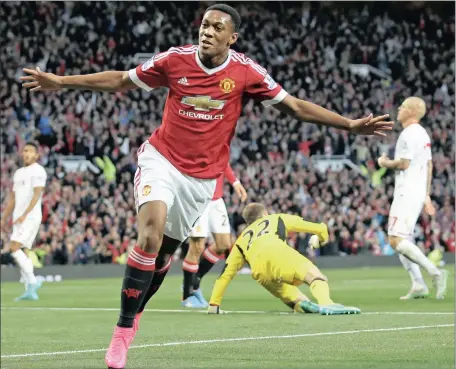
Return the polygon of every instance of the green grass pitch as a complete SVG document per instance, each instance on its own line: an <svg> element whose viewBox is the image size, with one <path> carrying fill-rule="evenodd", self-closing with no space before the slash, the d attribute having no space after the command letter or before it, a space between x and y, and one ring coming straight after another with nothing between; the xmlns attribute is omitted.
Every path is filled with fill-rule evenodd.
<svg viewBox="0 0 456 369"><path fill-rule="evenodd" d="M446 369L454 368L454 268L449 266L450 282L446 300L437 301L433 294L426 300L399 301L399 297L408 291L409 279L405 271L399 268L345 269L322 271L328 275L333 299L338 302L360 307L364 313L356 316L330 316L286 314L289 310L259 286L248 276L238 276L229 287L222 307L232 313L210 317L202 311L187 311L180 307L180 276L168 277L161 289L149 304L141 322L141 327L130 351L127 368L182 369L230 368L235 369L282 369L393 369ZM1 299L1 369L105 368L103 359L118 313L121 279L96 279L44 284L40 292L40 300L35 302L12 302L24 289L19 283L2 283ZM203 289L208 299L216 275L208 275L203 283ZM302 290L310 296L307 287Z"/></svg>

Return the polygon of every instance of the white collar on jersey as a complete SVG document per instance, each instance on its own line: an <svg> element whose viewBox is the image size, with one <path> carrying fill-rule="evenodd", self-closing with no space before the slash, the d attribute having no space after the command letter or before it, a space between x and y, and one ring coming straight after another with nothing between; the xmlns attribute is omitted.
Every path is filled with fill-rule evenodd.
<svg viewBox="0 0 456 369"><path fill-rule="evenodd" d="M231 59L231 57L232 51L230 50L227 58L225 62L219 66L214 68L207 68L201 61L199 57L199 53L197 48L195 55L195 58L196 62L201 69L207 74L211 75L220 71L224 69L229 63Z"/></svg>

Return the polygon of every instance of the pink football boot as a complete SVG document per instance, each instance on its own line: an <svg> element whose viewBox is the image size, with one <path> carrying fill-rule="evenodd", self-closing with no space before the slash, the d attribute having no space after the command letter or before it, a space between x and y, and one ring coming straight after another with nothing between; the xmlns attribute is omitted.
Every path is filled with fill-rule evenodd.
<svg viewBox="0 0 456 369"><path fill-rule="evenodd" d="M128 348L133 340L136 333L135 328L125 328L116 326L114 330L113 336L105 357L105 362L109 369L122 369L126 366Z"/></svg>

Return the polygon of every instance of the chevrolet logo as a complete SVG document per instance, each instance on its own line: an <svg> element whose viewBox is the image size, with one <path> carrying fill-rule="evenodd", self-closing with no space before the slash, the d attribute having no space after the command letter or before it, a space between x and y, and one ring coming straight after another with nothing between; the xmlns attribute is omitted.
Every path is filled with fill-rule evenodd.
<svg viewBox="0 0 456 369"><path fill-rule="evenodd" d="M221 109L224 107L225 101L221 100L212 100L210 96L184 96L181 101L183 104L194 107L194 110L199 111L210 111L213 109Z"/></svg>

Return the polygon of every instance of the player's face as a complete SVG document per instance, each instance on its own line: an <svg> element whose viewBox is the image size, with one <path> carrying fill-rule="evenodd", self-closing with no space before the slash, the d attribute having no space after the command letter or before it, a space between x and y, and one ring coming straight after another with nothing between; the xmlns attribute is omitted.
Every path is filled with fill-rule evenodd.
<svg viewBox="0 0 456 369"><path fill-rule="evenodd" d="M38 160L38 153L35 147L28 145L26 145L22 151L22 158L25 166L26 166L30 165L34 163Z"/></svg>
<svg viewBox="0 0 456 369"><path fill-rule="evenodd" d="M409 114L409 110L405 102L403 102L400 106L398 110L397 120L400 122L401 122L405 119L406 119Z"/></svg>
<svg viewBox="0 0 456 369"><path fill-rule="evenodd" d="M402 106L403 105L399 106L398 110L397 119L399 121L401 121L401 112L403 108Z"/></svg>
<svg viewBox="0 0 456 369"><path fill-rule="evenodd" d="M231 45L235 43L238 37L238 33L235 33L233 29L233 24L229 15L220 11L212 10L205 14L200 27L199 36L199 41L200 55L211 57L221 54L227 50Z"/></svg>

